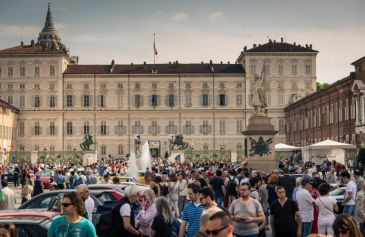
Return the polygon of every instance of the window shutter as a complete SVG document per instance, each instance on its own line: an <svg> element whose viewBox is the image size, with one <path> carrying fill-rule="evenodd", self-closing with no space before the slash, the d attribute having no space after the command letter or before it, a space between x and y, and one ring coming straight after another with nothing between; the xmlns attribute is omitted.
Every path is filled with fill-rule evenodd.
<svg viewBox="0 0 365 237"><path fill-rule="evenodd" d="M157 128L157 134L155 135L160 134L160 125L158 125Z"/></svg>
<svg viewBox="0 0 365 237"><path fill-rule="evenodd" d="M191 133L189 134L194 134L194 125L191 125Z"/></svg>
<svg viewBox="0 0 365 237"><path fill-rule="evenodd" d="M101 105L101 97L99 94L97 97L97 106L100 107Z"/></svg>
<svg viewBox="0 0 365 237"><path fill-rule="evenodd" d="M177 107L178 107L178 96L174 95L174 106Z"/></svg>
<svg viewBox="0 0 365 237"><path fill-rule="evenodd" d="M198 97L200 97L199 101L199 105L202 106L203 106L203 94L202 94Z"/></svg>
<svg viewBox="0 0 365 237"><path fill-rule="evenodd" d="M132 129L132 133L136 134L135 127L133 124Z"/></svg>
<svg viewBox="0 0 365 237"><path fill-rule="evenodd" d="M203 134L203 125L200 125L200 133Z"/></svg>
<svg viewBox="0 0 365 237"><path fill-rule="evenodd" d="M79 107L85 107L84 102L84 95L81 95L81 101L80 105L82 105Z"/></svg>
<svg viewBox="0 0 365 237"><path fill-rule="evenodd" d="M140 95L140 106L142 107L144 104L144 96L142 95Z"/></svg>
<svg viewBox="0 0 365 237"><path fill-rule="evenodd" d="M32 135L35 135L35 127L33 125L31 132Z"/></svg>
<svg viewBox="0 0 365 237"><path fill-rule="evenodd" d="M144 134L144 127L141 125L140 124L141 128L141 134Z"/></svg>
<svg viewBox="0 0 365 237"><path fill-rule="evenodd" d="M214 99L212 95L210 93L208 96L208 105L209 107L212 106L213 100Z"/></svg>
<svg viewBox="0 0 365 237"><path fill-rule="evenodd" d="M228 94L225 94L225 106L228 106L229 105L229 101L228 98L229 98Z"/></svg>
<svg viewBox="0 0 365 237"><path fill-rule="evenodd" d="M166 95L166 101L165 102L167 107L169 107L169 95Z"/></svg>
<svg viewBox="0 0 365 237"><path fill-rule="evenodd" d="M106 135L110 134L109 133L109 126L106 126Z"/></svg>
<svg viewBox="0 0 365 237"><path fill-rule="evenodd" d="M115 135L119 136L120 135L118 131L118 125L116 125L115 128L115 133L114 131Z"/></svg>
<svg viewBox="0 0 365 237"><path fill-rule="evenodd" d="M159 95L157 95L157 106L160 106L161 104L161 96Z"/></svg>
<svg viewBox="0 0 365 237"><path fill-rule="evenodd" d="M54 128L54 135L57 135L58 134L57 130L58 132L56 125Z"/></svg>
<svg viewBox="0 0 365 237"><path fill-rule="evenodd" d="M212 130L212 126L210 124L208 127L208 134L210 134Z"/></svg>

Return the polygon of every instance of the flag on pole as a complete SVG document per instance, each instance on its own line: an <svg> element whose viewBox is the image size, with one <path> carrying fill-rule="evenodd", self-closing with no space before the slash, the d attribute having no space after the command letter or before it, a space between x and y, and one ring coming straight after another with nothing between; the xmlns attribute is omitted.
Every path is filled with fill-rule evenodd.
<svg viewBox="0 0 365 237"><path fill-rule="evenodd" d="M154 52L155 55L158 55L157 48L156 50L155 37L155 33L154 35L154 40L153 44Z"/></svg>

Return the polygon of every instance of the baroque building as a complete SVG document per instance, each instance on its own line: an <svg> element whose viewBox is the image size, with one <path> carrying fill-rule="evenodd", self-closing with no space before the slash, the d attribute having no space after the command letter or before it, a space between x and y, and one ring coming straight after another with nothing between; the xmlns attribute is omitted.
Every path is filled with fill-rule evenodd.
<svg viewBox="0 0 365 237"><path fill-rule="evenodd" d="M11 105L0 99L0 156L1 154L0 160L0 164L4 163L4 161L9 159L9 153L16 145L15 140L13 139L16 135L16 129L18 109Z"/></svg>
<svg viewBox="0 0 365 237"><path fill-rule="evenodd" d="M118 64L113 61L105 65L79 65L77 57L71 56L67 48L61 42L60 35L54 27L51 10L49 5L44 29L40 32L37 42L32 41L30 45L21 44L16 47L0 50L0 93L2 99L19 109L16 132L14 151L65 151L79 150L79 146L85 134L91 134L96 142L95 147L100 158L106 158L110 155L115 158L122 157L136 148L140 140L149 142L152 154L163 156L169 149L169 137L173 134L182 134L185 140L196 150L204 150L225 151L240 158L244 153L245 138L242 134L253 111L251 104L252 98L253 82L256 75L263 74L265 81L267 112L278 133L276 138L277 142L285 142L285 106L315 91L316 85L316 56L318 51L313 50L311 45L288 44L282 39L278 42L274 40L261 45L254 44L252 48L245 47L235 63L202 63L181 64L177 61L164 64Z"/></svg>

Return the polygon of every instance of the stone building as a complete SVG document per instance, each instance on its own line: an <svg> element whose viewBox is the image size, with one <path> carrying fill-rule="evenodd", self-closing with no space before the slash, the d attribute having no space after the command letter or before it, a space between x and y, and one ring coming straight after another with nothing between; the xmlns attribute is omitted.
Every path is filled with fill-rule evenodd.
<svg viewBox="0 0 365 237"><path fill-rule="evenodd" d="M134 149L139 140L148 141L153 154L162 156L169 148L169 137L173 134L181 133L194 150L236 153L238 157L242 156L244 148L244 138L242 134L253 111L251 104L254 76L262 74L265 78L267 112L275 128L279 132L276 138L277 142L285 142L285 106L315 91L316 83L316 56L318 51L313 50L311 45L290 44L282 41L270 41L261 45L255 45L251 48L244 47L235 63L200 63L182 64L177 61L164 64L118 64L113 61L106 65L78 65L78 58L70 55L68 49L61 43L60 35L54 27L51 11L49 6L45 24L36 42L32 41L30 45L21 44L16 47L0 50L0 94L1 98L19 109L15 151L65 151L80 150L79 146L85 134L90 134L94 137L99 157L122 157Z"/></svg>
<svg viewBox="0 0 365 237"><path fill-rule="evenodd" d="M11 105L0 99L0 156L1 154L0 160L0 164L2 163L9 158L9 152L11 152L16 145L15 136L16 138L16 133L17 115L19 111L18 109Z"/></svg>

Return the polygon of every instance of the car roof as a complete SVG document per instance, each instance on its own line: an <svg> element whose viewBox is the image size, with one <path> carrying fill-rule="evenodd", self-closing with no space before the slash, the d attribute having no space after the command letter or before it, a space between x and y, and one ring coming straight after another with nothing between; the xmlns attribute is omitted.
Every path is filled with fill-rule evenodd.
<svg viewBox="0 0 365 237"><path fill-rule="evenodd" d="M7 220L13 222L28 222L39 223L45 220L46 219L51 219L60 214L58 212L48 211L33 210L29 209L24 209L26 210L20 210L4 211L0 211L0 222L4 222Z"/></svg>

